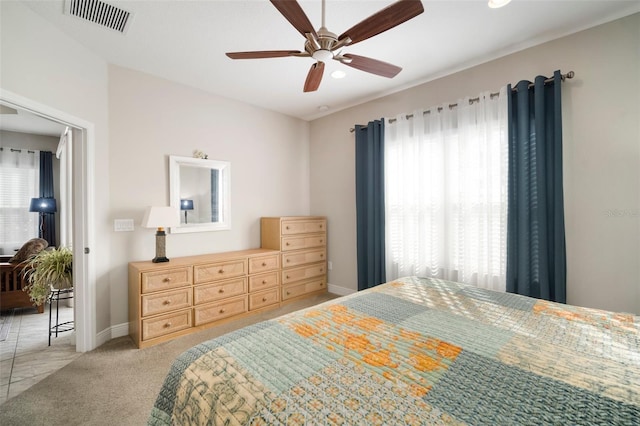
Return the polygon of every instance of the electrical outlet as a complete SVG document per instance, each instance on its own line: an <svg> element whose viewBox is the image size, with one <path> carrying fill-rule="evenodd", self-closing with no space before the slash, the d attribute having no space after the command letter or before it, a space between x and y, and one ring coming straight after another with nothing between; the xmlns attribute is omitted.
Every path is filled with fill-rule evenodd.
<svg viewBox="0 0 640 426"><path fill-rule="evenodd" d="M332 261L328 261L328 270L332 270Z"/></svg>
<svg viewBox="0 0 640 426"><path fill-rule="evenodd" d="M133 219L115 219L114 222L114 230L115 232L119 232L134 231L134 223Z"/></svg>

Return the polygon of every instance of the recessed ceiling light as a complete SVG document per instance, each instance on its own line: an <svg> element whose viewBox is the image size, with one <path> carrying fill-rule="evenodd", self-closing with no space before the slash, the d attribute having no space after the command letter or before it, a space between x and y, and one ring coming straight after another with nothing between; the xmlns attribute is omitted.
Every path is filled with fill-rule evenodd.
<svg viewBox="0 0 640 426"><path fill-rule="evenodd" d="M512 0L489 0L488 2L488 6L491 8L499 8L504 6L510 2Z"/></svg>
<svg viewBox="0 0 640 426"><path fill-rule="evenodd" d="M323 112L329 110L329 106L325 105L322 105L318 107L318 110Z"/></svg>
<svg viewBox="0 0 640 426"><path fill-rule="evenodd" d="M331 73L331 77L332 77L335 79L340 79L345 77L346 75L346 73L344 71L340 70L336 70Z"/></svg>

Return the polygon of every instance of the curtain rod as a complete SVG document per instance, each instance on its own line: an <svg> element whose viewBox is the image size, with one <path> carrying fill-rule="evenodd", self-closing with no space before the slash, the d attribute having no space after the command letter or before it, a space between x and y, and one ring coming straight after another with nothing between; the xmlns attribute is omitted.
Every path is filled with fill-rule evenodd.
<svg viewBox="0 0 640 426"><path fill-rule="evenodd" d="M22 151L22 149L9 148L10 150L10 152L16 152L21 153ZM30 154L34 154L35 152L36 151L27 150L26 152ZM0 147L0 151L4 151L5 148L4 147Z"/></svg>
<svg viewBox="0 0 640 426"><path fill-rule="evenodd" d="M565 74L561 74L561 81L563 82L567 79L572 79L575 75L575 71L570 71ZM475 102L479 102L480 98L478 97L469 99L469 103L470 105ZM544 80L544 83L547 84L553 82L555 78L551 77ZM448 105L449 109L451 109L458 106L457 102ZM491 93L490 94L491 99L499 95L499 92ZM432 110L424 110L422 115L430 114ZM398 120L394 118L388 120L389 124ZM407 114L405 117L408 119L413 117L413 114ZM529 83L528 88L534 87L535 83ZM443 110L443 107L438 107L436 111L440 112ZM517 92L517 88L513 87L511 92ZM355 130L355 128L350 128L349 132L353 133ZM366 129L366 126L362 127Z"/></svg>

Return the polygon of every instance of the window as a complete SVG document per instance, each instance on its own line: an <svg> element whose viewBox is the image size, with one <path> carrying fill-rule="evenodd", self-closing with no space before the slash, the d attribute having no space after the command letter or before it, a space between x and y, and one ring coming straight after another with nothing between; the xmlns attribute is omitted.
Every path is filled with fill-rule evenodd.
<svg viewBox="0 0 640 426"><path fill-rule="evenodd" d="M38 197L39 177L39 151L1 147L0 152L0 196L2 200L0 204L0 254L12 255L28 240L38 236L39 219L37 214L28 212L31 198Z"/></svg>
<svg viewBox="0 0 640 426"><path fill-rule="evenodd" d="M507 99L505 87L498 97L492 98L489 93L481 95L478 101L459 100L456 107L433 108L430 112L416 111L411 118L400 116L385 126L385 195L387 280L408 275L430 276L477 285L481 287L504 291L506 280L507 180Z"/></svg>

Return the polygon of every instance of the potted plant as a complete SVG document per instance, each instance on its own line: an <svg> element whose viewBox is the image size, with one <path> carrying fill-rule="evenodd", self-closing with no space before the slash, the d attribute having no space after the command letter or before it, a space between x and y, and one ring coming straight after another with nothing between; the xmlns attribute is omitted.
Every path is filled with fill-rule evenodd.
<svg viewBox="0 0 640 426"><path fill-rule="evenodd" d="M51 249L43 250L31 258L28 262L25 272L28 284L24 290L29 292L30 298L36 306L42 305L47 299L52 288L57 290L73 288L72 271L72 265L73 255L71 250L66 247L60 247Z"/></svg>

